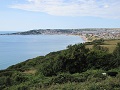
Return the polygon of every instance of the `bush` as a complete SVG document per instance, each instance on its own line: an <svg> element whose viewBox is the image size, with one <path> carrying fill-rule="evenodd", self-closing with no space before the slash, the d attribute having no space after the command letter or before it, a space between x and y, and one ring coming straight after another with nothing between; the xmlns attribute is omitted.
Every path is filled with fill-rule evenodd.
<svg viewBox="0 0 120 90"><path fill-rule="evenodd" d="M66 73L62 73L64 74L60 74L55 77L52 78L51 83L55 83L56 85L56 83L61 84L69 82L84 82L86 79L83 77L75 77L75 74L74 76L70 74Z"/></svg>

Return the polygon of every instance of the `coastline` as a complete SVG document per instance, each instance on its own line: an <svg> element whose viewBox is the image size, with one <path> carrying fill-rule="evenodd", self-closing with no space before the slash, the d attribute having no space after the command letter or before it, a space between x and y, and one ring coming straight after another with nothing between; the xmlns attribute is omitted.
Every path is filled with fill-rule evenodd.
<svg viewBox="0 0 120 90"><path fill-rule="evenodd" d="M0 59L2 66L1 64L0 69L5 69L10 66L24 61L38 56L44 56L50 53L50 52L54 52L66 49L67 46L72 44L73 45L77 43L81 43L84 41L78 36L76 37L75 35L70 36L62 35L60 37L60 33L59 35L43 35L39 34L41 35L29 35L25 36L21 35L22 36L18 35L19 36L15 35L11 35L13 36L8 35L4 36L0 36L1 45L0 43L1 48L0 48L2 52L1 53L1 61ZM6 57L6 56L10 56L11 57ZM10 63L5 63L8 62ZM7 50L6 48L7 46ZM2 42L3 41L5 42Z"/></svg>
<svg viewBox="0 0 120 90"><path fill-rule="evenodd" d="M91 42L87 39L89 38L87 38L83 35L78 35L86 42Z"/></svg>
<svg viewBox="0 0 120 90"><path fill-rule="evenodd" d="M88 39L85 35L81 35L71 34L58 34L56 35L61 35L74 36L78 36L85 42L83 43L88 42L92 42L89 40Z"/></svg>

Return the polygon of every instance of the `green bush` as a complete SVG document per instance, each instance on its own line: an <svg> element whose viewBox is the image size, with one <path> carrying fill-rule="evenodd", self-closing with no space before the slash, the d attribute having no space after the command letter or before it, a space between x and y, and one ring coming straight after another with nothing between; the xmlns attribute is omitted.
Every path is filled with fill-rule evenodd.
<svg viewBox="0 0 120 90"><path fill-rule="evenodd" d="M62 73L64 74L60 74L52 78L51 82L55 84L58 84L56 83L61 84L69 82L84 82L86 79L83 77L75 77L75 74L74 76L70 74L66 73Z"/></svg>

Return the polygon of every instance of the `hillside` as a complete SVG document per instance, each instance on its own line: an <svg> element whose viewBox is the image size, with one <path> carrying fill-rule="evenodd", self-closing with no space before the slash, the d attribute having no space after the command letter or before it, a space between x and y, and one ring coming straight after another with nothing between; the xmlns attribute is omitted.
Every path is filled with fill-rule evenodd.
<svg viewBox="0 0 120 90"><path fill-rule="evenodd" d="M0 90L85 90L105 90L103 89L110 90L119 90L120 88L120 43L116 44L115 48L110 54L109 52L109 48L100 45L104 43L106 44L108 42L103 40L98 40L88 43L71 45L67 46L66 50L59 51L50 53L45 56L40 56L15 65L11 66L4 70L0 70ZM102 75L102 73L106 73L111 72L117 72L117 76ZM86 49L87 45L93 45L92 48L87 48Z"/></svg>

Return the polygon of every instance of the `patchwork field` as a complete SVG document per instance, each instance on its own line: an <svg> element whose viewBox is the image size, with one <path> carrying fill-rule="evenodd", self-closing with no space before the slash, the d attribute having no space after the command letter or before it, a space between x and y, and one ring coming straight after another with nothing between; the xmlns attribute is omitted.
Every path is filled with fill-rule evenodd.
<svg viewBox="0 0 120 90"><path fill-rule="evenodd" d="M106 40L103 42L104 43L99 46L107 47L109 49L109 53L112 53L114 50L118 42L119 44L120 42L120 40ZM93 45L88 45L85 47L92 49Z"/></svg>

